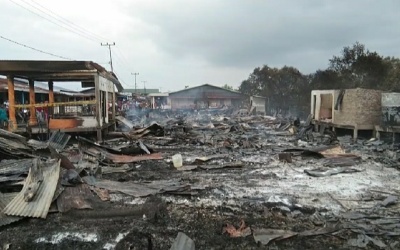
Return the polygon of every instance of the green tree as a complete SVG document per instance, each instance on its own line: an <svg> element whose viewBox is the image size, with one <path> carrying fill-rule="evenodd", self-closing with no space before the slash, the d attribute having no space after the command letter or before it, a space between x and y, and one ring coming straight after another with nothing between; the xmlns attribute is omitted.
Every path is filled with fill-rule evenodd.
<svg viewBox="0 0 400 250"><path fill-rule="evenodd" d="M254 69L247 79L240 84L239 91L248 95L260 95L268 98L270 105L281 109L286 110L294 106L300 106L305 110L309 110L311 91L317 89L337 89L356 88L358 87L400 92L400 59L391 57L384 58L376 52L372 52L366 49L364 44L357 42L351 46L344 47L340 54L332 57L329 61L329 67L306 76L302 74L299 70L293 67L285 66L281 68L273 68L266 65Z"/></svg>
<svg viewBox="0 0 400 250"><path fill-rule="evenodd" d="M324 70L318 70L314 73L313 73L308 76L308 80L310 83L310 89L313 90L320 90L335 89L339 89L342 87L340 81L341 81L338 73L335 71L331 69L328 69Z"/></svg>
<svg viewBox="0 0 400 250"><path fill-rule="evenodd" d="M248 95L258 95L266 97L269 101L269 108L287 110L292 106L303 106L303 104L307 103L309 98L309 83L306 76L304 76L297 68L285 66L282 68L272 68L266 65L262 67L258 67L249 75L248 79L243 81L239 87L239 91Z"/></svg>
<svg viewBox="0 0 400 250"><path fill-rule="evenodd" d="M366 88L385 89L385 85L384 82L389 69L387 63L385 63L384 58L376 52L369 52L362 43L357 42L351 47L344 47L340 56L334 56L330 61L329 69L337 73L339 77L339 83L342 88L354 88L359 87Z"/></svg>
<svg viewBox="0 0 400 250"><path fill-rule="evenodd" d="M384 83L387 91L389 91L400 92L400 59L392 57L388 57L384 59L385 63L387 66L387 71L388 69Z"/></svg>
<svg viewBox="0 0 400 250"><path fill-rule="evenodd" d="M227 84L226 84L222 87L228 90L233 90L235 89L231 86Z"/></svg>

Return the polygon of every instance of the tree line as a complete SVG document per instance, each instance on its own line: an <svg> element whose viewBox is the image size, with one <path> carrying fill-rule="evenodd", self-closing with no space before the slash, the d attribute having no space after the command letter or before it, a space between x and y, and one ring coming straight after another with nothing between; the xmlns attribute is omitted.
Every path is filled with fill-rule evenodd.
<svg viewBox="0 0 400 250"><path fill-rule="evenodd" d="M394 92L400 92L400 58L386 57L380 55L376 52L372 52L365 48L363 44L357 42L351 46L344 47L339 56L333 56L329 61L329 66L323 70L319 70L310 74L304 74L294 67L286 66L279 68L272 67L265 65L255 68L248 78L240 84L239 91L245 94L262 96L267 98L267 106L270 113L279 111L284 112L288 112L295 115L307 115L310 111L310 102L311 90L362 88L375 89Z"/></svg>

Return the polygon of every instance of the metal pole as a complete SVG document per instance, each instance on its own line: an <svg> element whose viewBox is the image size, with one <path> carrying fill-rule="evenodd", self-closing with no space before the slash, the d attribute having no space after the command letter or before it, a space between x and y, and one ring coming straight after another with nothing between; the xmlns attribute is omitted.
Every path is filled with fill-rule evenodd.
<svg viewBox="0 0 400 250"><path fill-rule="evenodd" d="M134 75L135 83L135 94L137 94L137 87L136 80L136 76L140 74L138 73L131 73L131 75Z"/></svg>
<svg viewBox="0 0 400 250"><path fill-rule="evenodd" d="M115 46L115 42L111 43L113 44L107 43L103 44L102 42L101 45L102 46L108 46L109 50L110 61L111 71L113 72L112 56L111 47L111 46Z"/></svg>
<svg viewBox="0 0 400 250"><path fill-rule="evenodd" d="M145 85L147 81L141 81L143 82L144 90L144 94L146 94L146 86Z"/></svg>

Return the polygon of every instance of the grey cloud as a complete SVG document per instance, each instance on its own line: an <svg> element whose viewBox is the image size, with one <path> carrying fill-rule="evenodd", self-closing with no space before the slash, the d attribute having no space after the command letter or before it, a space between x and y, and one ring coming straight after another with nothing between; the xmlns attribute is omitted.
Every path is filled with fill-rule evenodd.
<svg viewBox="0 0 400 250"><path fill-rule="evenodd" d="M183 5L183 1L176 1L169 8L157 9L148 8L145 13L136 12L143 20L159 27L159 33L152 34L152 38L160 49L175 58L190 56L197 56L203 58L215 66L246 67L264 64L292 64L307 71L312 71L325 65L331 56L339 53L341 48L357 41L373 46L383 40L394 39L400 37L400 31L397 27L398 13L398 3L394 1L265 1L226 1L204 1L192 5L186 1L187 5ZM314 62L313 65L307 65L307 61ZM328 57L319 58L321 54Z"/></svg>
<svg viewBox="0 0 400 250"><path fill-rule="evenodd" d="M308 73L327 66L329 58L338 54L343 47L358 41L365 44L368 49L377 51L381 54L400 57L400 30L398 26L399 20L400 0L375 1L371 0L334 1L316 0L144 0L131 1L125 0L101 1L96 6L82 1L81 6L90 7L90 11L84 8L76 8L79 0L61 1L56 4L49 0L40 2L66 18L102 36L106 36L109 42L115 41L117 45L113 52L114 68L120 78L131 87L133 83L131 72L140 72L138 82L146 80L149 87L177 90L187 85L192 86L205 83L238 85L256 67L265 64L279 67L285 65L295 66L303 72ZM2 1L2 9L0 34L25 44L57 54L79 60L93 60L108 68L108 49L101 46L60 28L16 6L10 1ZM1 59L55 59L55 58L15 45L0 39Z"/></svg>

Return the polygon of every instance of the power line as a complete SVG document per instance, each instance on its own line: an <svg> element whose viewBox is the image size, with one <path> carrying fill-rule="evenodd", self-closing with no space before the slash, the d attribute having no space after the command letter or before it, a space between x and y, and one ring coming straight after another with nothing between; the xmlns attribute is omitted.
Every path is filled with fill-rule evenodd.
<svg viewBox="0 0 400 250"><path fill-rule="evenodd" d="M53 15L51 15L44 11L37 8L37 7L27 3L28 4L36 9L37 9L43 13L61 22L62 22L70 27L74 28L73 26L77 27L79 30L85 32L83 33L87 33L96 39L100 39L102 40L106 39L102 37L95 34L95 33L91 32L80 26L75 24L72 22L66 19L54 12L40 4L33 0L32 1L32 2L51 13ZM115 61L128 72L130 70L124 65L129 65L129 62L121 51L118 46L115 46L116 49L114 55L116 60ZM26 2L25 0L21 0L21 1ZM57 18L53 16L57 16L59 18ZM121 63L118 62L121 61ZM68 25L71 24L73 25ZM111 59L110 62L111 64Z"/></svg>
<svg viewBox="0 0 400 250"><path fill-rule="evenodd" d="M122 58L122 62L123 60L125 64L129 65L129 63L125 56L124 55L120 50L118 46L116 46L116 52L118 55L119 56Z"/></svg>
<svg viewBox="0 0 400 250"><path fill-rule="evenodd" d="M113 51L117 53L112 54L115 55L115 59L116 59L115 61L119 66L121 69L122 70L126 72L130 72L130 69L127 69L130 67L126 66L130 63L123 63L125 62L122 62L126 60L122 60L122 58L118 52L116 51L118 50L115 50Z"/></svg>
<svg viewBox="0 0 400 250"><path fill-rule="evenodd" d="M20 7L32 13L33 14L38 16L60 27L76 34L82 37L95 42L99 42L97 40L92 38L88 36L77 32L73 30L59 24L37 13L22 5L12 0L8 0Z"/></svg>
<svg viewBox="0 0 400 250"><path fill-rule="evenodd" d="M78 34L77 32L83 33L85 38L88 38L93 41L102 39L102 37L80 26L75 24L67 19L61 16L42 5L34 1L32 1L34 5L25 0L19 0L21 1L37 10L38 11L46 15L52 19L65 25L71 28L71 29L61 26L63 28ZM124 66L129 64L122 52L121 52L118 47L118 51L115 51L116 61L119 64L123 67L125 71L129 72L129 70ZM110 52L110 59L111 71L114 71L113 62L111 55L111 49L108 45ZM39 16L54 24L59 25L50 20L39 15ZM32 12L31 10L27 9L28 11ZM38 15L37 13L33 12L36 15ZM121 61L121 64L118 62Z"/></svg>
<svg viewBox="0 0 400 250"><path fill-rule="evenodd" d="M20 0L17 2L13 0L8 0L16 5L49 22L84 38L97 43L98 42L106 39L101 36L94 33L88 30L83 27L76 24L61 16L37 2L33 0L32 1ZM127 66L130 64L120 49L116 46L115 55L117 60L115 60L126 72L130 72ZM60 56L37 49L11 40L3 37L1 38L8 40L17 44L31 49L36 51L58 57L63 59L74 60L64 57ZM114 71L113 67L113 63L111 55L111 46L116 45L115 44L105 44L109 47L110 53L110 59L111 71ZM21 2L25 4L26 5L22 5ZM39 14L42 13L43 15Z"/></svg>
<svg viewBox="0 0 400 250"><path fill-rule="evenodd" d="M110 40L94 33L89 30L85 29L84 27L80 26L69 20L61 16L53 11L49 9L37 2L33 0L32 1L33 3L45 10L51 13L53 17L54 18L61 21L67 25L73 28L75 28L74 27L78 29L82 32L90 35L95 38L99 40ZM40 10L48 15L51 15L42 10ZM59 18L56 18L57 17Z"/></svg>
<svg viewBox="0 0 400 250"><path fill-rule="evenodd" d="M98 38L92 35L88 35L85 31L79 30L74 27L67 22L66 22L63 20L52 15L30 3L25 0L19 0L21 1L37 10L42 13L55 20L73 29L76 29L76 31L85 35L92 38L97 39L99 39Z"/></svg>
<svg viewBox="0 0 400 250"><path fill-rule="evenodd" d="M15 41L8 38L4 37L0 35L0 39L1 38L8 41L21 46L28 48L41 53L49 55L63 59L69 60L73 60L73 59L61 56L48 52L38 49L35 48L21 43Z"/></svg>

